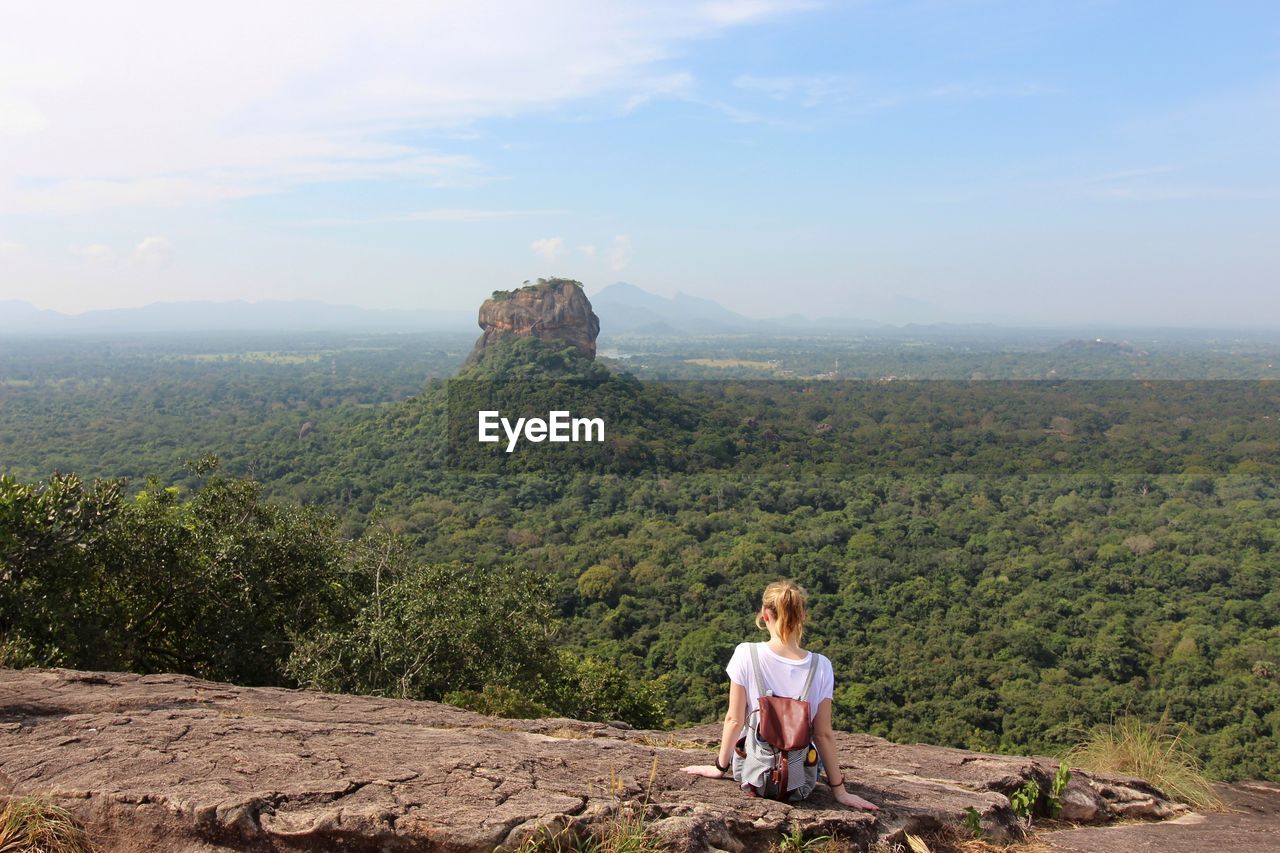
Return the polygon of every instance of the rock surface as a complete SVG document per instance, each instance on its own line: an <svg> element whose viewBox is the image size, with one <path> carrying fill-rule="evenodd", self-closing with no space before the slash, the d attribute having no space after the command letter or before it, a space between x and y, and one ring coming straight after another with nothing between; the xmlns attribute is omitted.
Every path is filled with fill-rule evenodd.
<svg viewBox="0 0 1280 853"><path fill-rule="evenodd" d="M483 331L466 363L474 363L481 359L486 349L501 339L529 336L570 343L585 355L594 357L601 324L579 282L554 278L540 279L535 283L512 291L496 293L482 304L479 310L478 322Z"/></svg>
<svg viewBox="0 0 1280 853"><path fill-rule="evenodd" d="M1231 851L1235 853L1256 853L1280 851L1280 785L1256 782L1217 786L1227 812L1189 813L1162 823L1135 823L1061 830L1042 834L1039 838L1050 850L1077 853L1201 853L1205 851Z"/></svg>
<svg viewBox="0 0 1280 853"><path fill-rule="evenodd" d="M542 828L584 833L615 820L620 810L643 810L647 826L677 850L764 851L796 827L807 836L832 835L862 849L878 840L900 841L906 832L925 836L962 826L968 809L977 810L988 839L1015 839L1023 831L1007 796L1032 778L1047 791L1057 766L1053 760L992 755L938 747L897 745L868 735L836 734L851 790L883 806L877 815L840 808L823 786L802 807L748 798L731 782L691 777L678 771L685 764L710 762L720 728L713 724L674 732L638 731L570 720L500 720L435 703L219 684L185 676L0 669L0 795L48 795L77 812L107 851L487 851L517 844ZM1093 778L1075 772L1070 785L1085 819L1102 821L1140 807L1155 816L1185 813L1139 780Z"/></svg>

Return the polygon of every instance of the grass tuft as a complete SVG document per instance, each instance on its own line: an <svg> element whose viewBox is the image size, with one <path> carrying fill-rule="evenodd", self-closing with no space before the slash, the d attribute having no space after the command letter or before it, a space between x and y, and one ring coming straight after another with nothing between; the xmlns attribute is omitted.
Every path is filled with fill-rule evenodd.
<svg viewBox="0 0 1280 853"><path fill-rule="evenodd" d="M511 853L667 853L668 847L649 833L643 807L633 804L619 809L606 824L583 833L572 827L567 827L557 832L541 832L533 835Z"/></svg>
<svg viewBox="0 0 1280 853"><path fill-rule="evenodd" d="M788 833L783 836L780 842L771 849L779 853L843 853L848 847L842 847L837 839L829 835L818 836L806 839L799 825L793 825Z"/></svg>
<svg viewBox="0 0 1280 853"><path fill-rule="evenodd" d="M0 853L94 853L97 849L71 813L65 809L38 797L23 797L10 800L0 812Z"/></svg>
<svg viewBox="0 0 1280 853"><path fill-rule="evenodd" d="M1196 757L1187 744L1185 726L1172 726L1166 717L1153 724L1128 715L1111 724L1096 727L1085 741L1070 749L1066 761L1093 773L1135 776L1149 782L1173 799L1201 809L1222 809L1222 803Z"/></svg>
<svg viewBox="0 0 1280 853"><path fill-rule="evenodd" d="M1050 848L1033 837L1007 844L999 844L987 840L973 838L967 828L947 825L922 836L906 834L906 841L894 844L881 840L870 846L870 853L914 853L926 849L931 853L1050 853Z"/></svg>
<svg viewBox="0 0 1280 853"><path fill-rule="evenodd" d="M604 825L590 827L583 833L580 828L569 826L558 831L544 830L533 834L510 853L667 853L669 846L652 834L647 824L647 813L658 771L658 758L655 754L651 766L646 793L642 801L636 802L626 801L623 795L625 784L616 771L612 771L609 784L610 794L617 800L612 816Z"/></svg>
<svg viewBox="0 0 1280 853"><path fill-rule="evenodd" d="M646 746L708 751L717 750L720 744L710 745L704 742L682 739L669 735L642 735L633 739L633 742Z"/></svg>

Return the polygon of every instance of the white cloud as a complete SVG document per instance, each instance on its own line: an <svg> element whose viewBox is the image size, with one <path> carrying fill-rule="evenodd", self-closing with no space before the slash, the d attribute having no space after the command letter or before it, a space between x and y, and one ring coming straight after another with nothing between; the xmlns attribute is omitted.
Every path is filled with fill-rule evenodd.
<svg viewBox="0 0 1280 853"><path fill-rule="evenodd" d="M615 271L620 271L628 265L632 257L633 247L630 237L625 235L619 235L614 238L613 244L606 254L606 259L610 268Z"/></svg>
<svg viewBox="0 0 1280 853"><path fill-rule="evenodd" d="M360 218L332 218L305 220L297 224L312 226L338 226L411 222L476 222L504 220L522 217L557 215L565 211L551 209L545 210L497 210L475 209L434 209L430 210L413 211Z"/></svg>
<svg viewBox="0 0 1280 853"><path fill-rule="evenodd" d="M39 132L45 129L49 123L47 117L28 102L18 99L0 95L0 136L16 136Z"/></svg>
<svg viewBox="0 0 1280 853"><path fill-rule="evenodd" d="M1128 187L1120 186L1103 188L1088 194L1098 197L1126 201L1221 201L1270 200L1280 198L1280 187L1238 186L1198 184Z"/></svg>
<svg viewBox="0 0 1280 853"><path fill-rule="evenodd" d="M564 241L559 237L550 237L534 240L530 245L532 251L549 261L554 261L563 254L564 248Z"/></svg>
<svg viewBox="0 0 1280 853"><path fill-rule="evenodd" d="M134 263L143 266L154 268L162 268L167 266L171 263L173 254L172 246L169 240L160 236L147 236L133 249L132 258Z"/></svg>
<svg viewBox="0 0 1280 853"><path fill-rule="evenodd" d="M856 92L856 82L853 78L843 75L762 76L750 74L741 74L732 82L736 88L760 93L774 100L797 100L808 108L831 102L847 100Z"/></svg>
<svg viewBox="0 0 1280 853"><path fill-rule="evenodd" d="M858 111L872 111L902 107L934 101L974 101L1036 97L1060 94L1060 90L1034 82L1002 84L966 81L954 81L923 88L903 89L877 88L858 78L841 74L793 75L761 75L745 73L734 78L733 85L738 89L763 96L775 101L797 104L806 108L843 105Z"/></svg>
<svg viewBox="0 0 1280 853"><path fill-rule="evenodd" d="M1092 184L1101 184L1132 180L1132 179L1167 174L1179 171L1176 167L1165 165L1117 170L1093 175L1082 179L1080 183L1087 185Z"/></svg>
<svg viewBox="0 0 1280 853"><path fill-rule="evenodd" d="M380 4L375 12L335 0L316 0L300 15L297 4L226 0L213 15L205 7L166 0L6 4L0 39L0 88L6 100L0 146L0 214L71 213L110 208L213 202L278 191L305 183L390 178L449 184L477 180L485 165L446 150L479 119L505 118L603 95L642 99L688 87L690 78L672 66L685 46L730 28L805 8L810 4L777 0L657 0L640 4L621 0Z"/></svg>
<svg viewBox="0 0 1280 853"><path fill-rule="evenodd" d="M17 242L0 240L0 255L15 254L23 250L23 245Z"/></svg>
<svg viewBox="0 0 1280 853"><path fill-rule="evenodd" d="M585 256L590 257L594 257L596 253L596 247L591 244L583 245L577 247L579 252Z"/></svg>
<svg viewBox="0 0 1280 853"><path fill-rule="evenodd" d="M1035 82L1008 84L994 84L966 81L942 84L922 93L922 97L961 100L985 100L990 99L1035 97L1061 94L1062 90Z"/></svg>
<svg viewBox="0 0 1280 853"><path fill-rule="evenodd" d="M1053 185L1075 195L1128 202L1199 201L1231 201L1270 200L1280 197L1280 188L1252 183L1245 185L1196 181L1193 177L1185 175L1187 167L1166 164L1122 169L1092 174L1074 181Z"/></svg>
<svg viewBox="0 0 1280 853"><path fill-rule="evenodd" d="M109 246L102 244L90 244L74 248L73 253L89 261L96 263L108 263L112 261L115 255L114 250Z"/></svg>
<svg viewBox="0 0 1280 853"><path fill-rule="evenodd" d="M625 103L622 110L624 114L629 113L646 103L657 98L672 97L691 98L694 84L694 77L685 71L641 82L638 90L630 96Z"/></svg>
<svg viewBox="0 0 1280 853"><path fill-rule="evenodd" d="M754 19L773 15L779 12L815 8L818 4L814 2L787 2L787 0L713 0L701 4L700 13L717 24L728 25L744 23Z"/></svg>

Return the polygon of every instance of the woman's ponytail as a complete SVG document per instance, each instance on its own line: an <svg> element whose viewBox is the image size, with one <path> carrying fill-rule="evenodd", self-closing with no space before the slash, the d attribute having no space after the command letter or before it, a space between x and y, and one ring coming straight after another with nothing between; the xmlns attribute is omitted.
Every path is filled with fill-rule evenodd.
<svg viewBox="0 0 1280 853"><path fill-rule="evenodd" d="M788 580L781 580L770 584L765 590L762 600L762 609L770 612L774 615L779 635L785 642L793 637L797 643L800 641L807 616L805 607L807 594L801 587ZM763 628L761 621L757 617L757 627Z"/></svg>

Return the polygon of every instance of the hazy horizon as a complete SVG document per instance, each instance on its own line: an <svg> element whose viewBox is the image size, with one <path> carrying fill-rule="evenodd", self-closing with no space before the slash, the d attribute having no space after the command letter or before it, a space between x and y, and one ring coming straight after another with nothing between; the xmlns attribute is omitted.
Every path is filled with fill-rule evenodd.
<svg viewBox="0 0 1280 853"><path fill-rule="evenodd" d="M667 298L682 291L760 320L791 315L875 319L896 308L997 325L1271 329L1280 315L1280 163L1280 7L1264 2L1062 4L926 0L906 3L763 0L634 3L562 1L543 4L482 3L363 11L340 5L224 4L212 12L155 2L10 6L0 29L0 297L67 313L168 302L313 300L378 309L472 312L488 294L543 275L581 279L590 295L621 279Z"/></svg>
<svg viewBox="0 0 1280 853"><path fill-rule="evenodd" d="M477 309L416 309L377 308L351 302L341 303L312 299L216 299L167 301L67 312L41 307L24 300L0 300L1 312L6 302L24 304L70 322L120 315L113 324L63 327L41 327L34 330L37 334L132 333L163 333L163 327L154 326L161 318L147 312L172 308L166 315L180 322L175 328L206 332L291 332L305 329L398 334L411 331L453 333L475 329ZM840 330L848 334L890 335L907 332L913 328L945 330L948 326L980 334L985 328L993 340L1007 334L1065 334L1074 337L1161 334L1237 334L1270 337L1280 334L1280 323L1260 319L1251 325L1129 323L1107 320L1051 322L987 320L960 315L949 319L887 317L874 315L814 317L795 313L766 317L744 314L711 299L708 304L729 310L756 326L733 332L713 324L703 334L708 337L828 336ZM327 325L315 316L300 315L301 325L273 324L272 308L300 308L316 310L327 321L337 317L333 311L360 312L343 316L337 325ZM602 338L637 335L625 322L621 331L615 331L619 305L602 309ZM203 315L190 312L207 308L247 308L249 313ZM14 332L16 327L0 312L0 337ZM682 303L670 297L658 297L671 300L668 306L675 317ZM627 282L613 282L590 296L614 285L638 287ZM674 337L690 337L690 331L671 331ZM1098 337L1099 341L1124 341L1114 337ZM778 324L771 332L770 321Z"/></svg>

